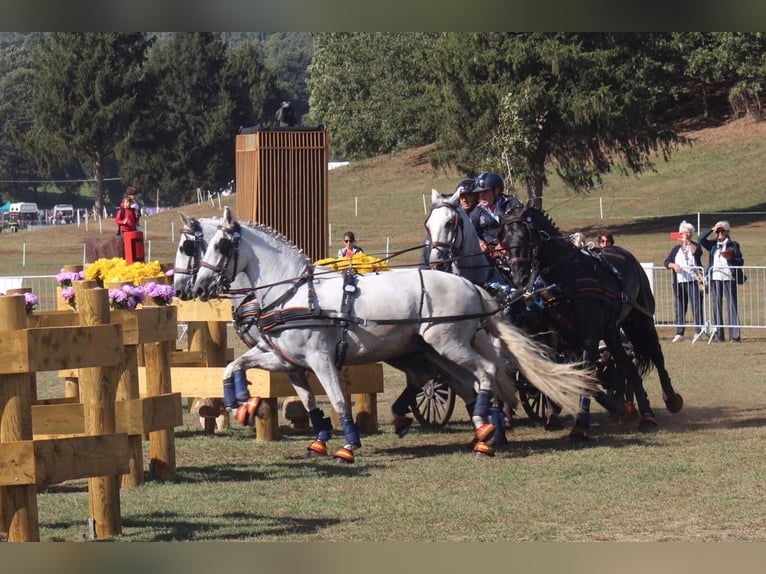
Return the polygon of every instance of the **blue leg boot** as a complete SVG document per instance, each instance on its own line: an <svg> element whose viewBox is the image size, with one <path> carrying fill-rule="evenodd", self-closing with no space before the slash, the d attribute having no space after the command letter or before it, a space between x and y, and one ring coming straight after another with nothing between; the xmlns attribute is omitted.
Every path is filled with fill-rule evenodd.
<svg viewBox="0 0 766 574"><path fill-rule="evenodd" d="M340 420L344 433L346 443L342 449L335 453L334 457L337 463L353 463L355 460L353 450L361 447L361 442L358 428L351 415L344 415Z"/></svg>

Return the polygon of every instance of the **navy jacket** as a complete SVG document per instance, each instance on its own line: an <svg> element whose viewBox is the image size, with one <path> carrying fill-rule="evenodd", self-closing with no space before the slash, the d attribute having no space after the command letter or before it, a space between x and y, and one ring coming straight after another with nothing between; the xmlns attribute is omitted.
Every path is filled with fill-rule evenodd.
<svg viewBox="0 0 766 574"><path fill-rule="evenodd" d="M709 272L713 265L715 253L718 249L718 241L708 239L708 237L713 231L711 228L699 236L700 244L709 251L708 272ZM744 265L744 260L739 243L733 240L729 236L727 243L727 248L732 249L734 253L733 257L727 261L728 265L732 267L740 267Z"/></svg>

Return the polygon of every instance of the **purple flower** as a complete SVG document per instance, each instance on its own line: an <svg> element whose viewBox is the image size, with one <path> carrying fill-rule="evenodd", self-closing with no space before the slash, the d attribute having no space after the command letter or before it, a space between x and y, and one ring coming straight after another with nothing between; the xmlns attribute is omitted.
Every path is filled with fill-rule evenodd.
<svg viewBox="0 0 766 574"><path fill-rule="evenodd" d="M36 307L39 302L39 299L37 295L31 292L27 293L24 293L26 307L28 311L32 311Z"/></svg>
<svg viewBox="0 0 766 574"><path fill-rule="evenodd" d="M108 295L112 308L134 310L138 304L143 303L145 296L144 288L138 286L126 285L119 289L109 289Z"/></svg>
<svg viewBox="0 0 766 574"><path fill-rule="evenodd" d="M160 284L153 282L149 282L144 287L145 291L145 295L153 300L158 304L171 304L175 293L174 287L170 285Z"/></svg>
<svg viewBox="0 0 766 574"><path fill-rule="evenodd" d="M73 281L78 281L84 279L84 271L75 272L71 271L65 271L63 268L55 277L60 286L65 287L71 286Z"/></svg>

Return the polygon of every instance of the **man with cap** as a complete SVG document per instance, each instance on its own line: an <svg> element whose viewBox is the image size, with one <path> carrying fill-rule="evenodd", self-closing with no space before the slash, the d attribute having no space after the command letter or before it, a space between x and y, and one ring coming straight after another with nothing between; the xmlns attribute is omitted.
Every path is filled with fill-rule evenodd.
<svg viewBox="0 0 766 574"><path fill-rule="evenodd" d="M709 253L708 276L710 288L710 295L713 306L713 323L715 329L712 341L724 341L723 318L723 300L725 296L727 303L727 314L730 342L740 342L740 333L738 311L737 284L744 282L744 274L741 268L744 264L744 260L739 243L730 238L730 222L721 219L713 227L700 235L699 242ZM707 239L714 232L716 239Z"/></svg>
<svg viewBox="0 0 766 574"><path fill-rule="evenodd" d="M504 194L504 181L500 175L492 172L480 173L476 180L475 190L479 193L479 204L472 212L470 216L478 234L482 251L495 256L501 256L503 251L498 251L499 243L498 234L501 227L500 219L502 215L522 204L514 197Z"/></svg>

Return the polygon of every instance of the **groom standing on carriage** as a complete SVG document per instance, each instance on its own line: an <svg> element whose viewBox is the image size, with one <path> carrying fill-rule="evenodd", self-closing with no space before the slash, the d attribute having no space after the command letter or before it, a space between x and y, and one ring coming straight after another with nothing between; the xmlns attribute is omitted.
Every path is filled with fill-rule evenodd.
<svg viewBox="0 0 766 574"><path fill-rule="evenodd" d="M501 216L516 207L521 207L519 200L513 196L509 196L504 193L504 182L501 176L492 172L480 173L475 180L476 184L474 190L479 192L479 205L471 212L470 217L478 234L481 248L483 252L494 257L502 256L504 250L498 239L498 234L501 227Z"/></svg>

